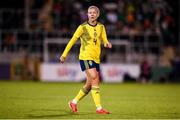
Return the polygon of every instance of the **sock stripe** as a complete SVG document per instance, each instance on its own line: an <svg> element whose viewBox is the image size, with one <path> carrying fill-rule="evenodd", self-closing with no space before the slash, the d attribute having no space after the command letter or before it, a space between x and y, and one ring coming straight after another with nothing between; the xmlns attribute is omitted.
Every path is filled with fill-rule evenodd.
<svg viewBox="0 0 180 120"><path fill-rule="evenodd" d="M100 90L99 87L95 87L93 85L91 90L94 90L99 91Z"/></svg>
<svg viewBox="0 0 180 120"><path fill-rule="evenodd" d="M88 90L85 88L80 89L86 94L88 94L90 90L91 89Z"/></svg>

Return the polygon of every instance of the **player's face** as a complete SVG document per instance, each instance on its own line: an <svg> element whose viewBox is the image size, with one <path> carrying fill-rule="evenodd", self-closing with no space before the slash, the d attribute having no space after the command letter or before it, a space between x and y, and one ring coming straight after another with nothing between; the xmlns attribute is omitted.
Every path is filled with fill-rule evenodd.
<svg viewBox="0 0 180 120"><path fill-rule="evenodd" d="M99 15L96 9L92 8L90 9L88 9L88 17L89 21L96 21Z"/></svg>

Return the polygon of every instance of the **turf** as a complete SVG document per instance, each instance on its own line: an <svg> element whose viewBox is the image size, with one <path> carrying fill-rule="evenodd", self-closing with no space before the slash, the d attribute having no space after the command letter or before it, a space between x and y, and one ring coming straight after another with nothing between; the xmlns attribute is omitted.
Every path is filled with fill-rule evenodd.
<svg viewBox="0 0 180 120"><path fill-rule="evenodd" d="M101 96L102 102L104 107L113 114L107 115L99 115L95 113L95 107L92 99L90 94L80 102L78 106L79 110L79 114L74 114L69 110L67 102L74 97L77 93L83 84L84 83L52 83L30 82L5 82L0 81L0 118L23 118L32 119L30 118L39 119L43 119L48 118L55 119L65 119L63 118L72 119L126 119L130 119L134 118L139 119L143 119L147 118L154 119L159 119L170 118L168 119L176 118L180 118L180 84L132 84L134 83L126 84L101 84Z"/></svg>

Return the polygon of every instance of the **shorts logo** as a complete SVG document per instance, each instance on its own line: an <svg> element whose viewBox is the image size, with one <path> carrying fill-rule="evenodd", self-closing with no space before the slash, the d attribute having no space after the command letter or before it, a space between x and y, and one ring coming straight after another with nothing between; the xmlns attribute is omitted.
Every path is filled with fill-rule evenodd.
<svg viewBox="0 0 180 120"><path fill-rule="evenodd" d="M89 61L89 65L92 66L93 62L92 64L92 61Z"/></svg>

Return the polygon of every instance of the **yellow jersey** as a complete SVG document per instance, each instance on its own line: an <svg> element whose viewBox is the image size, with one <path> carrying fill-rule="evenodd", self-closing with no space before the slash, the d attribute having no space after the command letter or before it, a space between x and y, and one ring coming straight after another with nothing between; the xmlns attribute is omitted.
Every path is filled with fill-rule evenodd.
<svg viewBox="0 0 180 120"><path fill-rule="evenodd" d="M80 42L81 44L79 58L81 60L92 60L96 62L96 63L100 63L101 44L101 42L102 40L105 46L108 42L106 32L104 25L98 22L95 26L90 25L88 22L85 22L78 27L70 41L68 43L62 55L62 56L66 58L67 55L71 48L78 39L79 38L80 38Z"/></svg>

